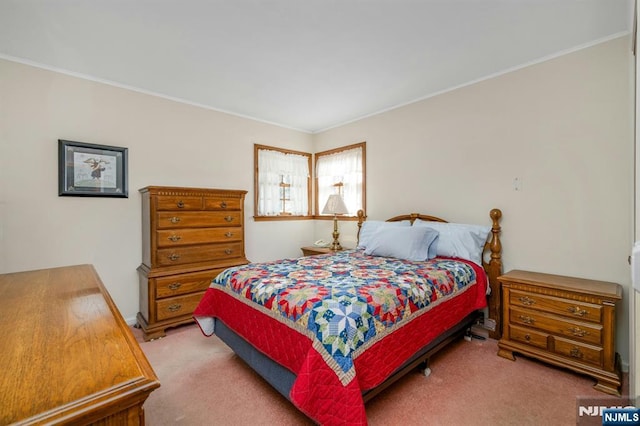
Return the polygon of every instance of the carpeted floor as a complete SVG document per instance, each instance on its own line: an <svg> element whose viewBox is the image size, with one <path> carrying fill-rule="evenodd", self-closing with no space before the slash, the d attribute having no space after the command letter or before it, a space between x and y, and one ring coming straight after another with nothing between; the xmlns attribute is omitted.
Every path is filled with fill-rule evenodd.
<svg viewBox="0 0 640 426"><path fill-rule="evenodd" d="M612 398L612 406L621 400L594 390L592 379L519 356L515 363L497 356L497 342L493 340L468 342L460 339L431 359L432 373L427 379L418 371L411 373L368 403L366 407L369 425L576 425L577 397ZM143 343L140 330L132 329L161 382L161 387L152 393L145 404L146 423L151 426L174 425L302 425L314 424L254 372L223 343L215 337L204 337L197 326L191 325L168 330L166 338ZM628 394L625 382L622 394Z"/></svg>

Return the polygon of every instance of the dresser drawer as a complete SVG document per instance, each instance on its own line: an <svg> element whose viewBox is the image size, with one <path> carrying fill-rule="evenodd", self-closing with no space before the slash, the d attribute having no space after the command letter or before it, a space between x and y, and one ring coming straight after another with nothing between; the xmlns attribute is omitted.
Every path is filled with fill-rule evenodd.
<svg viewBox="0 0 640 426"><path fill-rule="evenodd" d="M600 367L602 366L603 349L600 347L582 344L578 342L561 338L562 337L554 337L554 352L572 359L594 365Z"/></svg>
<svg viewBox="0 0 640 426"><path fill-rule="evenodd" d="M198 246L192 246L161 249L157 250L157 256L156 260L158 266L178 265L208 261L230 259L236 257L243 257L243 243L237 242L238 243L218 244L213 244Z"/></svg>
<svg viewBox="0 0 640 426"><path fill-rule="evenodd" d="M509 324L508 328L509 332L509 338L514 341L515 341L543 349L548 349L548 334L529 329L523 328L513 325Z"/></svg>
<svg viewBox="0 0 640 426"><path fill-rule="evenodd" d="M192 196L157 196L157 210L175 210L179 211L186 210L203 210L203 201L202 197Z"/></svg>
<svg viewBox="0 0 640 426"><path fill-rule="evenodd" d="M528 307L534 309L552 313L563 316L600 323L602 318L602 306L583 302L574 302L565 298L543 295L515 290L510 290L510 304L516 306Z"/></svg>
<svg viewBox="0 0 640 426"><path fill-rule="evenodd" d="M518 324L522 326L534 328L570 338L597 345L602 344L602 325L584 322L573 321L556 316L538 312L533 310L515 308L511 308L509 321L514 324Z"/></svg>
<svg viewBox="0 0 640 426"><path fill-rule="evenodd" d="M243 237L242 228L237 228L230 227L226 228L201 228L185 229L165 230L157 231L156 243L159 248L197 244L223 242L237 242L242 241Z"/></svg>
<svg viewBox="0 0 640 426"><path fill-rule="evenodd" d="M204 198L204 206L205 210L240 210L242 206L240 199L215 198Z"/></svg>
<svg viewBox="0 0 640 426"><path fill-rule="evenodd" d="M155 279L156 291L156 297L159 298L171 297L183 294L205 291L210 285L212 280L226 268L217 268L219 269L208 270L203 272L182 274L164 277Z"/></svg>
<svg viewBox="0 0 640 426"><path fill-rule="evenodd" d="M198 227L203 228L207 227L226 226L241 226L242 222L242 212L238 211L233 211L225 212L222 211L218 212L161 212L157 214L157 225L158 229L167 229L191 227L191 228Z"/></svg>
<svg viewBox="0 0 640 426"><path fill-rule="evenodd" d="M200 292L182 296L178 296L160 300L156 302L156 307L157 317L159 321L171 318L192 314L204 294L204 291Z"/></svg>

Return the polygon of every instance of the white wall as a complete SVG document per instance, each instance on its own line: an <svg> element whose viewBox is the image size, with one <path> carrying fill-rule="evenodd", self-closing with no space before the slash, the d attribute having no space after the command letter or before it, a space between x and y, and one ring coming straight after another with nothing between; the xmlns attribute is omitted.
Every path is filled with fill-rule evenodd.
<svg viewBox="0 0 640 426"><path fill-rule="evenodd" d="M0 273L84 263L93 263L125 319L133 319L138 310L138 280L136 270L141 261L141 202L138 189L148 185L162 185L240 189L249 191L246 200L246 251L249 260L260 261L299 255L301 246L310 243L314 225L309 221L273 222L253 222L253 142L305 151L312 148L311 135L90 81L7 61L0 59ZM57 139L129 147L129 199L101 198L58 197Z"/></svg>
<svg viewBox="0 0 640 426"><path fill-rule="evenodd" d="M628 258L632 242L633 178L633 99L631 85L632 56L629 37L623 37L522 69L315 135L315 151L362 141L367 141L367 213L370 219L382 220L403 213L418 212L442 217L451 221L490 224L488 213L494 206L503 210L502 233L504 270L522 269L617 282L625 287L625 300L619 307L617 346L624 360L628 361L628 301L630 280ZM348 247L355 244L355 224L341 222L342 243ZM331 224L317 220L315 238L330 238ZM516 176L522 180L522 189L514 192L513 181Z"/></svg>

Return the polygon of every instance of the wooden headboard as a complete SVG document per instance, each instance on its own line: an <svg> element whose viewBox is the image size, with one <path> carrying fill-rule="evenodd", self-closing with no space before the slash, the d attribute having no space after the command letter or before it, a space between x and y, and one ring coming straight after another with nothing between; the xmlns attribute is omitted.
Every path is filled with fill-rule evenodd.
<svg viewBox="0 0 640 426"><path fill-rule="evenodd" d="M502 273L502 245L500 239L501 228L500 221L502 217L502 213L500 209L492 209L489 214L492 221L491 236L485 245L483 255L483 266L488 276L491 293L488 297L488 310L489 318L495 320L496 324L496 329L490 333L490 337L499 339L501 331L501 302L500 285L498 278ZM416 213L411 214L396 216L385 221L394 222L408 220L413 224L415 220L442 222L447 223L448 221L438 217ZM363 222L367 219L362 209L357 212L358 220L358 240Z"/></svg>

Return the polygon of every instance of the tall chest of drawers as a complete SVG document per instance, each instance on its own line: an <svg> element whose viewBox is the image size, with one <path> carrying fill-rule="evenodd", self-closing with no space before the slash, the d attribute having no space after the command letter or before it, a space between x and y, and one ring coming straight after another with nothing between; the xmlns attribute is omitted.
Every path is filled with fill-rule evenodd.
<svg viewBox="0 0 640 426"><path fill-rule="evenodd" d="M149 186L141 189L142 201L142 264L138 267L140 290L140 311L136 317L146 340L164 336L167 328L191 322L193 311L214 277L226 268L247 263L244 247L244 199L247 191L195 188Z"/></svg>
<svg viewBox="0 0 640 426"><path fill-rule="evenodd" d="M620 357L615 351L615 331L616 303L623 297L620 284L554 275L515 270L499 277L502 291L503 319L503 329L502 338L498 343L499 350L498 355L515 361L514 352L525 355L593 377L597 382L593 388L609 394L620 395L621 378Z"/></svg>

